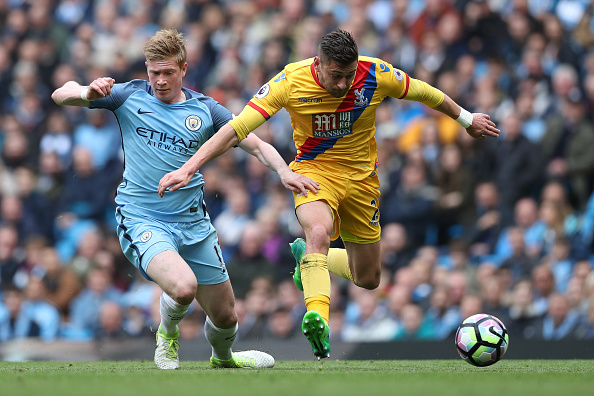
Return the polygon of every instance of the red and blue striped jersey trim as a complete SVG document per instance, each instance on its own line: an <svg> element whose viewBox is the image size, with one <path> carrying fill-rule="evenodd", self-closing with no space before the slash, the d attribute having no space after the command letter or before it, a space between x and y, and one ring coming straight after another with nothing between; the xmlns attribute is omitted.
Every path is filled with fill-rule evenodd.
<svg viewBox="0 0 594 396"><path fill-rule="evenodd" d="M339 138L325 139L313 137L308 137L304 143L300 148L300 154L296 157L296 161L300 162L304 160L312 160L318 155L323 153L329 149L332 148Z"/></svg>

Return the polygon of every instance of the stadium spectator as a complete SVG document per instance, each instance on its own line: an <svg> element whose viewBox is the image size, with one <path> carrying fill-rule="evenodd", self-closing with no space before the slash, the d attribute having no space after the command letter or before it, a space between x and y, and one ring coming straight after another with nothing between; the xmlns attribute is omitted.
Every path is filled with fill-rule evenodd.
<svg viewBox="0 0 594 396"><path fill-rule="evenodd" d="M452 305L459 305L463 302L464 297L469 290L469 281L464 269L458 269L452 271L448 273L446 280L446 284L448 288L449 300Z"/></svg>
<svg viewBox="0 0 594 396"><path fill-rule="evenodd" d="M104 302L109 301L114 301L121 304L121 292L115 288L110 278L110 275L105 269L93 268L87 273L84 287L77 296L72 299L69 308L69 316L62 332L62 336L68 339L81 341L93 339L97 334L99 327L99 320L101 307Z"/></svg>
<svg viewBox="0 0 594 396"><path fill-rule="evenodd" d="M6 289L12 286L16 286L14 283L15 279L14 278L22 263L22 258L19 250L19 239L17 230L13 226L6 224L0 224L0 285L2 290ZM24 285L18 285L22 287Z"/></svg>
<svg viewBox="0 0 594 396"><path fill-rule="evenodd" d="M494 182L484 182L478 184L475 190L476 219L469 228L467 237L470 244L470 254L472 259L476 261L491 254L493 251L498 237L501 231L502 227L501 211L499 205L499 192Z"/></svg>
<svg viewBox="0 0 594 396"><path fill-rule="evenodd" d="M397 286L399 284L394 284L389 290L386 297L386 306L388 311L388 315L400 326L401 326L402 319L401 319L403 307L411 302L411 296L410 291L406 288Z"/></svg>
<svg viewBox="0 0 594 396"><path fill-rule="evenodd" d="M45 342L55 341L59 336L61 322L60 315L56 307L49 303L45 299L46 289L42 280L32 275L29 279L24 291L23 299L14 325L14 337L17 339L33 337L38 338Z"/></svg>
<svg viewBox="0 0 594 396"><path fill-rule="evenodd" d="M439 197L437 201L437 208L436 212L438 232L437 245L447 245L452 239L461 238L464 234L464 228L472 220L473 194L475 182L471 171L463 167L463 160L460 148L454 144L444 146L440 155L439 165L436 172L434 182L439 191Z"/></svg>
<svg viewBox="0 0 594 396"><path fill-rule="evenodd" d="M378 291L361 290L356 295L355 300L351 303L356 305L356 316L350 318L344 322L341 333L341 339L345 341L356 342L370 342L387 341L393 339L399 327L398 323L393 316L392 318L388 313L384 304L379 299Z"/></svg>
<svg viewBox="0 0 594 396"><path fill-rule="evenodd" d="M546 340L574 339L578 338L578 332L581 319L579 312L570 308L566 297L562 294L554 293L549 297L549 306L546 314L537 325L537 337Z"/></svg>
<svg viewBox="0 0 594 396"><path fill-rule="evenodd" d="M250 208L251 210L250 196L244 185L238 184L237 189L231 190L225 195L225 203L223 209L219 215L214 219L213 224L217 231L222 247L224 260L229 260L238 247L243 231L250 219Z"/></svg>
<svg viewBox="0 0 594 396"><path fill-rule="evenodd" d="M499 271L494 271L494 275L486 278L481 286L481 290L480 291L483 302L483 308L484 312L495 316L505 323L507 322L507 308L505 305L505 296L506 289Z"/></svg>
<svg viewBox="0 0 594 396"><path fill-rule="evenodd" d="M499 195L499 204L502 218L500 223L505 227L513 223L515 205L518 200L532 195L539 179L542 166L537 147L522 135L521 118L512 111L503 118L501 123L502 139L497 142L495 152L495 166L494 177Z"/></svg>
<svg viewBox="0 0 594 396"><path fill-rule="evenodd" d="M393 340L405 340L409 341L416 340L431 340L436 338L436 329L432 327L431 323L426 317L422 308L418 305L412 303L404 306L401 312L401 326L395 335Z"/></svg>
<svg viewBox="0 0 594 396"><path fill-rule="evenodd" d="M550 253L546 256L542 258L541 263L548 265L553 272L553 275L555 279L555 290L561 294L565 294L573 270L574 260L571 259L570 254L570 247L568 241L563 238L557 238Z"/></svg>
<svg viewBox="0 0 594 396"><path fill-rule="evenodd" d="M302 298L299 291L295 286L291 279L282 278L277 284L276 290L278 309L281 309L285 311L289 311L292 316L297 327L300 320L305 312L305 310L301 302ZM336 290L333 294L333 298L337 303L340 306L339 300L344 300L341 295L340 290Z"/></svg>
<svg viewBox="0 0 594 396"><path fill-rule="evenodd" d="M528 255L525 237L523 230L519 227L510 227L506 232L506 236L511 250L510 255L501 262L500 269L505 269L510 271L510 275L512 279L512 285L523 279L528 278L537 262L535 258Z"/></svg>
<svg viewBox="0 0 594 396"><path fill-rule="evenodd" d="M67 263L67 266L75 272L81 280L85 280L89 272L92 268L96 267L96 263L94 259L95 255L99 252L105 240L103 233L98 229L92 226L88 229L79 229L80 234L74 242L75 244L75 253Z"/></svg>
<svg viewBox="0 0 594 396"><path fill-rule="evenodd" d="M93 338L104 341L107 340L111 340L124 339L129 337L128 333L123 330L123 307L118 301L104 301L99 308L98 325L97 331Z"/></svg>
<svg viewBox="0 0 594 396"><path fill-rule="evenodd" d="M451 305L449 299L449 294L446 286L438 286L433 289L430 299L430 304L426 311L426 316L435 332L436 339L442 340L450 337L450 334L455 331L464 318L460 317L459 307Z"/></svg>
<svg viewBox="0 0 594 396"><path fill-rule="evenodd" d="M67 321L68 319L70 304L82 289L83 285L78 275L69 267L62 264L54 247L49 246L45 246L40 249L38 268L34 268L32 272L42 274L42 280L46 288L45 299L57 308L61 315L62 321Z"/></svg>
<svg viewBox="0 0 594 396"><path fill-rule="evenodd" d="M78 145L74 147L72 155L72 167L67 177L61 198L58 207L59 213L63 214L70 213L80 219L90 219L96 221L102 221L106 214L108 207L109 198L115 186L113 182L113 175L100 169L96 168L93 164L93 154L88 148Z"/></svg>
<svg viewBox="0 0 594 396"><path fill-rule="evenodd" d="M56 213L55 203L45 194L38 190L38 180L37 175L33 169L29 167L20 167L14 170L14 185L17 195L20 199L25 217L30 224L31 229L25 239L35 237L44 237L50 240L53 240L53 224Z"/></svg>
<svg viewBox="0 0 594 396"><path fill-rule="evenodd" d="M86 148L90 154L93 169L97 172L105 172L109 174L118 174L120 169L118 169L122 146L120 134L116 122L111 114L106 110L85 110L86 122L80 124L73 130L73 143L75 147L79 147Z"/></svg>
<svg viewBox="0 0 594 396"><path fill-rule="evenodd" d="M594 159L584 148L594 144L594 128L591 123L586 117L583 95L576 87L567 93L567 97L562 99L561 111L552 115L547 121L547 128L541 142L541 151L545 162L546 176L547 180L553 179L564 180L568 183L570 189L576 200L576 206L580 211L585 207L589 194L588 182L592 174L592 169L594 165Z"/></svg>
<svg viewBox="0 0 594 396"><path fill-rule="evenodd" d="M15 328L17 319L21 310L22 303L24 298L23 293L21 290L13 286L6 286L2 288L2 299L0 302L0 343L11 341L15 338Z"/></svg>
<svg viewBox="0 0 594 396"><path fill-rule="evenodd" d="M539 243L540 237L544 224L538 219L538 203L532 198L527 197L519 200L516 204L514 210L514 224L502 230L498 238L494 253L496 261L501 262L507 260L513 255L521 255L523 252L517 251L520 241L516 241L512 245L512 232L520 231L522 233L524 253L531 259L536 259L540 257L541 251Z"/></svg>
<svg viewBox="0 0 594 396"><path fill-rule="evenodd" d="M428 235L435 219L435 206L438 196L438 191L429 182L427 178L427 171L423 165L415 164L406 164L401 171L400 181L393 192L388 192L384 199L384 210L381 217L382 221L386 223L401 223L405 228L412 247L417 248L428 242Z"/></svg>
<svg viewBox="0 0 594 396"><path fill-rule="evenodd" d="M586 318L583 324L580 326L579 333L580 338L587 339L594 339L594 304L591 304L589 308L586 313Z"/></svg>
<svg viewBox="0 0 594 396"><path fill-rule="evenodd" d="M293 316L290 310L279 307L269 315L267 322L266 337L272 337L273 339L289 341L294 340L299 333L298 319Z"/></svg>
<svg viewBox="0 0 594 396"><path fill-rule="evenodd" d="M228 262L227 267L231 281L234 285L234 292L237 298L244 299L255 278L266 277L273 279L275 274L274 268L268 259L263 255L262 250L264 241L262 231L258 223L253 220L244 226L242 231L237 250Z"/></svg>
<svg viewBox="0 0 594 396"><path fill-rule="evenodd" d="M285 248L291 240L285 233L281 231L279 218L279 214L276 209L264 206L257 210L254 216L256 222L262 234L263 241L261 250L262 254L275 268L277 274L285 275L293 269L285 262L282 252L287 250Z"/></svg>
<svg viewBox="0 0 594 396"><path fill-rule="evenodd" d="M534 298L535 313L540 316L547 312L549 305L549 299L554 292L555 284L554 276L552 270L547 265L541 264L534 268L531 275Z"/></svg>
<svg viewBox="0 0 594 396"><path fill-rule="evenodd" d="M241 327L237 334L238 339L249 339L253 340L265 337L268 317L275 309L274 303L270 298L271 296L269 290L254 287L253 283L249 286L253 286L248 291L245 298L243 307L244 311L241 321Z"/></svg>
<svg viewBox="0 0 594 396"><path fill-rule="evenodd" d="M506 315L509 319L506 325L511 336L517 336L526 339L531 339L536 337L537 330L536 325L539 317L534 304L531 282L528 280L521 280L513 286L511 302L508 308Z"/></svg>
<svg viewBox="0 0 594 396"><path fill-rule="evenodd" d="M380 243L381 247L382 267L388 270L392 276L401 268L408 266L408 265L414 256L415 251L414 247L410 245L406 229L401 223L388 223L382 227L382 238Z"/></svg>

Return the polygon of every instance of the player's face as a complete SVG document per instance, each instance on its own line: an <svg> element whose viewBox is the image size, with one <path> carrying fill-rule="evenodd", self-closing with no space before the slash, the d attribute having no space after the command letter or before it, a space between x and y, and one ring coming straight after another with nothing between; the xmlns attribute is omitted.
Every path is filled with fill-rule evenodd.
<svg viewBox="0 0 594 396"><path fill-rule="evenodd" d="M316 57L314 61L315 70L317 71L318 79L323 87L328 91L330 95L336 98L340 98L345 96L352 85L356 72L359 61L355 61L348 65L343 66L333 61L326 63L321 62L320 58Z"/></svg>
<svg viewBox="0 0 594 396"><path fill-rule="evenodd" d="M182 80L186 73L187 67L187 62L181 69L173 58L159 60L151 60L146 63L149 81L155 97L165 103L175 103L185 100L184 94L181 90L182 86Z"/></svg>

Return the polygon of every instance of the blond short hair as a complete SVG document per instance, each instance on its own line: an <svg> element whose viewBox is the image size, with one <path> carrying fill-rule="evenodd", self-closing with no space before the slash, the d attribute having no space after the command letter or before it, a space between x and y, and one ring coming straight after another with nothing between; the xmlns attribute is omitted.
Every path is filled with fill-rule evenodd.
<svg viewBox="0 0 594 396"><path fill-rule="evenodd" d="M153 60L161 60L170 58L174 58L177 64L182 68L186 62L187 58L186 42L184 36L176 30L165 29L159 31L145 43L143 50L147 62Z"/></svg>

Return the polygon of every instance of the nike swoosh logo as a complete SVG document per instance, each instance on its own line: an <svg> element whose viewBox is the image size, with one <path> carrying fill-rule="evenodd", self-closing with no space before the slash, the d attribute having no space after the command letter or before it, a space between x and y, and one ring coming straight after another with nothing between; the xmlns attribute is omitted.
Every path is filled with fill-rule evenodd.
<svg viewBox="0 0 594 396"><path fill-rule="evenodd" d="M506 341L504 337L496 331L494 326L490 326L488 330L489 330L490 333L501 339L504 344L506 343Z"/></svg>
<svg viewBox="0 0 594 396"><path fill-rule="evenodd" d="M153 113L152 111L142 111L140 107L137 112L138 114L142 114Z"/></svg>

